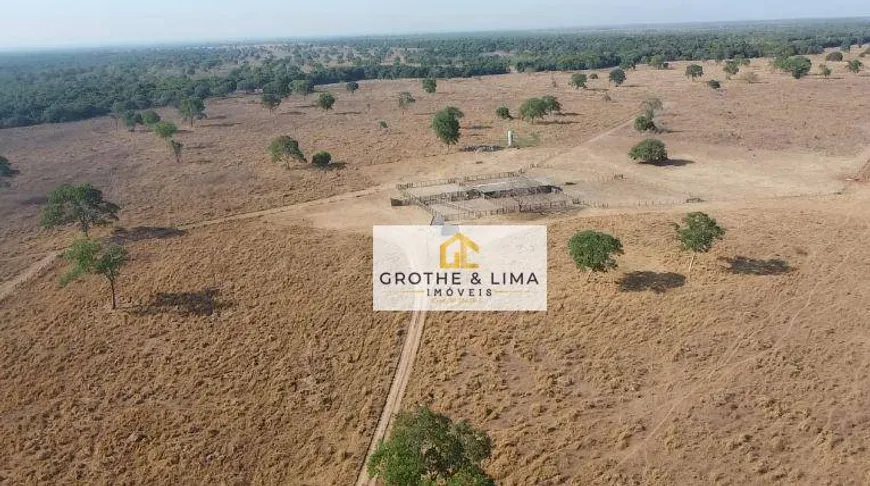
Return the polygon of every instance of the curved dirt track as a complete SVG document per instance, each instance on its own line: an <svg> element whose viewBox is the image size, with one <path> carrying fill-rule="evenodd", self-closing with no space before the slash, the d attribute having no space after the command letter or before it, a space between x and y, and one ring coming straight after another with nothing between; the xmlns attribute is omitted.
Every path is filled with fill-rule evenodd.
<svg viewBox="0 0 870 486"><path fill-rule="evenodd" d="M422 338L426 314L425 310L413 311L407 334L386 401L364 461L361 467L357 482L358 486L375 485L375 479L369 478L366 468L367 463L380 441L384 439L392 421L393 416L400 411L401 403L409 380Z"/></svg>

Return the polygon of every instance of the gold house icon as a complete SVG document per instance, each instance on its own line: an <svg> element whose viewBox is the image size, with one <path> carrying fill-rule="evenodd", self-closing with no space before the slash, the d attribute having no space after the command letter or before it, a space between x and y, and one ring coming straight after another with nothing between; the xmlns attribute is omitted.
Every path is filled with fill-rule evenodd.
<svg viewBox="0 0 870 486"><path fill-rule="evenodd" d="M472 240L461 233L457 233L440 245L440 267L443 269L474 269L480 266L476 263L469 262L469 252L471 251L475 253L479 253L479 246Z"/></svg>

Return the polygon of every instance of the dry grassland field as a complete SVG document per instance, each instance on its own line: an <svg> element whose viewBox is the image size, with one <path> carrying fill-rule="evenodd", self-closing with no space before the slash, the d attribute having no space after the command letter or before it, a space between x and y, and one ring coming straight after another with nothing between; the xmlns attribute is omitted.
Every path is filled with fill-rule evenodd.
<svg viewBox="0 0 870 486"><path fill-rule="evenodd" d="M314 106L316 95L290 97L271 115L253 94L207 100L207 117L177 135L186 148L180 164L171 157L166 143L141 128L131 134L108 118L0 130L0 148L21 172L0 197L0 484L353 484L364 462L405 341L411 314L372 312L371 224L429 224L430 215L418 207L389 207L398 183L517 170L549 179L592 206L556 214L526 214L484 218L479 223L522 222L549 226L549 310L545 313L430 313L401 408L420 403L487 431L495 443L485 467L498 484L870 484L870 187L854 178L870 161L870 75L849 73L837 62L830 80L815 74L799 81L771 69L766 59L753 59L759 83L727 80L720 64L704 63L705 79L722 80L718 91L684 77L685 62L663 71L640 65L618 89L608 84L606 70L583 91L568 87L570 73L515 74L438 81L437 93L423 94L419 80L365 81L354 95L337 86L320 86L338 99L330 113ZM61 289L64 261L45 257L63 249L78 236L73 228L41 230L39 210L54 186L90 182L123 208L116 226L95 233L124 240L132 260L119 279L119 310L108 309L108 284L94 276ZM567 255L567 238L582 228L605 231L621 238L627 251L617 271L586 280ZM637 165L625 154L643 137L631 127L642 101L660 97L671 164ZM694 209L707 212L728 229L727 237L687 273L688 255L679 251L671 224ZM532 146L484 153L446 150L430 130L432 114L450 104L463 110L461 146L499 144L510 128ZM327 149L344 167L327 171L271 163L266 146L277 135L293 135L307 155ZM506 104L515 114L524 98L556 95L564 113L533 123L496 119L495 108ZM403 113L395 101L400 91L411 91L418 100ZM177 111L166 108L160 115L181 125Z"/></svg>

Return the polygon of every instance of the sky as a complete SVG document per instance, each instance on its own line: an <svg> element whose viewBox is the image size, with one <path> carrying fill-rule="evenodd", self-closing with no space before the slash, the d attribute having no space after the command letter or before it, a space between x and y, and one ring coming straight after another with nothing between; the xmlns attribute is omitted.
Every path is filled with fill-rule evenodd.
<svg viewBox="0 0 870 486"><path fill-rule="evenodd" d="M188 42L348 35L387 34L584 27L607 25L841 17L870 17L870 1L862 0L513 0L308 0L0 0L0 50L18 49Z"/></svg>

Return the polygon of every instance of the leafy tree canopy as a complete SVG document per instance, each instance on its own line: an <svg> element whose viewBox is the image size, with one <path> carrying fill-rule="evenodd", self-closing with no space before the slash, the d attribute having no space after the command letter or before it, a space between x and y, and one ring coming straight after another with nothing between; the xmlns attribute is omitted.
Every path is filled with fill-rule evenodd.
<svg viewBox="0 0 870 486"><path fill-rule="evenodd" d="M42 225L47 228L70 224L77 223L86 237L90 227L95 226L105 225L118 220L117 214L120 210L119 206L103 199L103 192L89 184L73 185L65 184L55 189L49 194L48 201L42 212L43 219Z"/></svg>
<svg viewBox="0 0 870 486"><path fill-rule="evenodd" d="M534 123L534 120L538 118L543 118L548 112L548 105L542 98L531 98L524 101L520 107L520 117L524 120Z"/></svg>
<svg viewBox="0 0 870 486"><path fill-rule="evenodd" d="M149 110L142 113L142 120L145 125L152 126L161 121L159 114L152 110Z"/></svg>
<svg viewBox="0 0 870 486"><path fill-rule="evenodd" d="M568 245L570 255L578 268L592 272L605 272L617 268L615 256L623 254L623 248L620 240L608 234L588 230L575 233L570 239Z"/></svg>
<svg viewBox="0 0 870 486"><path fill-rule="evenodd" d="M165 140L171 139L178 131L178 127L174 123L166 121L160 121L155 124L152 129L155 134L159 137Z"/></svg>
<svg viewBox="0 0 870 486"><path fill-rule="evenodd" d="M393 428L388 439L379 443L367 466L369 475L382 481L389 486L432 486L440 484L460 486L494 486L494 482L482 468L482 462L490 457L492 446L491 439L482 431L473 428L465 421L454 423L446 416L432 411L424 406L412 412L400 412L396 416Z"/></svg>
<svg viewBox="0 0 870 486"><path fill-rule="evenodd" d="M193 125L195 121L206 117L205 110L205 105L202 99L194 97L190 97L181 101L178 108L180 114L183 120L187 122L191 125Z"/></svg>
<svg viewBox="0 0 870 486"><path fill-rule="evenodd" d="M422 80L422 84L423 90L427 93L431 94L436 92L437 87L437 83L436 79L432 78L426 78Z"/></svg>
<svg viewBox="0 0 870 486"><path fill-rule="evenodd" d="M292 160L298 160L305 161L304 153L300 150L298 141L289 136L284 135L273 139L269 146L269 152L273 162L277 162L282 161L288 164Z"/></svg>
<svg viewBox="0 0 870 486"><path fill-rule="evenodd" d="M609 78L610 82L617 86L617 87L624 83L626 79L626 75L624 70L620 68L610 70Z"/></svg>
<svg viewBox="0 0 870 486"><path fill-rule="evenodd" d="M122 246L115 244L111 244L104 246L93 240L85 238L75 241L64 254L65 259L73 265L61 279L61 285L64 286L86 274L100 275L106 278L110 283L112 299L112 310L117 308L115 285L121 270L126 264L128 259L128 254Z"/></svg>
<svg viewBox="0 0 870 486"><path fill-rule="evenodd" d="M275 109L280 105L282 101L281 97L275 94L271 93L264 93L261 98L261 105L269 110L270 113L274 113Z"/></svg>
<svg viewBox="0 0 870 486"><path fill-rule="evenodd" d="M325 111L331 110L335 102L335 97L331 93L327 92L323 92L318 96L317 105Z"/></svg>
<svg viewBox="0 0 870 486"><path fill-rule="evenodd" d="M725 231L716 221L708 215L702 212L693 212L686 215L683 219L683 225L673 224L678 238L681 243L683 250L691 251L697 253L705 253L709 251L717 240L723 239Z"/></svg>
<svg viewBox="0 0 870 486"><path fill-rule="evenodd" d="M574 73L571 78L570 85L576 89L585 88L587 87L587 81L588 79L586 74L580 73Z"/></svg>
<svg viewBox="0 0 870 486"><path fill-rule="evenodd" d="M629 153L629 156L634 160L639 160L644 163L661 162L668 160L668 156L665 145L661 140L650 138L644 140L633 147Z"/></svg>
<svg viewBox="0 0 870 486"><path fill-rule="evenodd" d="M498 118L506 120L509 120L513 118L511 115L509 108L506 106L501 106L496 109L496 114Z"/></svg>
<svg viewBox="0 0 870 486"><path fill-rule="evenodd" d="M860 60L856 59L852 60L847 63L847 69L851 72L856 73L856 74L860 72L863 66L863 64Z"/></svg>
<svg viewBox="0 0 870 486"><path fill-rule="evenodd" d="M459 117L457 117L457 109L449 107L435 114L432 123L432 128L440 140L448 146L455 144L459 141L460 135L460 128Z"/></svg>
<svg viewBox="0 0 870 486"><path fill-rule="evenodd" d="M696 64L691 64L686 67L685 76L693 80L694 80L703 76L704 75L703 66Z"/></svg>

